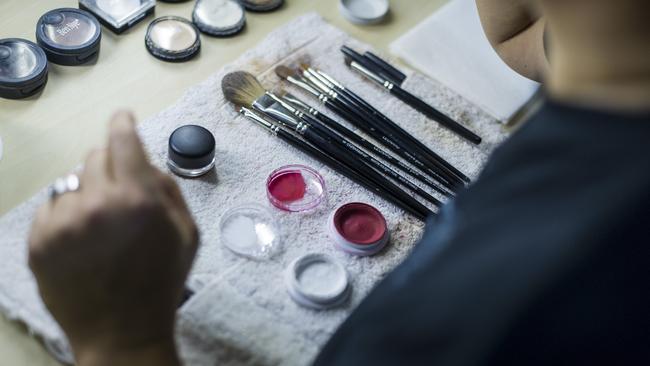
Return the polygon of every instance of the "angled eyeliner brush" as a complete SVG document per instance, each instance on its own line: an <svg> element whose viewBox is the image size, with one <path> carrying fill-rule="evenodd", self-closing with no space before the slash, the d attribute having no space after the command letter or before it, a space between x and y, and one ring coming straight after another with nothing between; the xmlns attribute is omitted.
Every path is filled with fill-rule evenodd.
<svg viewBox="0 0 650 366"><path fill-rule="evenodd" d="M314 70L314 72L320 75L334 85L337 91L351 99L361 108L367 111L370 117L374 119L379 126L383 126L384 133L389 134L394 133L402 140L407 142L427 158L427 161L442 167L456 178L460 182L470 183L470 179L451 164L430 149L402 128L355 93L345 87L340 83L330 76L319 70Z"/></svg>
<svg viewBox="0 0 650 366"><path fill-rule="evenodd" d="M283 66L279 66L274 70L278 76L301 88L314 96L329 109L341 116L361 129L372 137L428 175L436 179L448 189L454 192L459 188L456 181L451 180L446 176L440 174L435 170L425 164L419 159L407 151L402 148L400 143L383 134L371 125L363 121L364 116L359 114L353 107L331 98L323 93L315 86L298 75L290 68Z"/></svg>
<svg viewBox="0 0 650 366"><path fill-rule="evenodd" d="M452 193L440 187L439 184L429 177L419 172L374 144L329 117L303 102L293 95L287 93L279 96L285 101L304 113L308 113L315 117L320 122L327 127L347 138L352 142L373 153L388 162L398 167L405 172L439 193L452 198Z"/></svg>
<svg viewBox="0 0 650 366"><path fill-rule="evenodd" d="M389 191L394 195L418 210L424 215L428 215L431 211L387 178L366 163L351 155L349 151L329 140L307 123L288 116L281 115L283 124L320 150L343 163L360 174ZM265 90L254 75L247 72L237 71L226 75L222 80L222 90L226 99L238 106L251 106L255 108L260 107L261 102L266 102L269 98ZM263 113L269 114L265 110Z"/></svg>
<svg viewBox="0 0 650 366"><path fill-rule="evenodd" d="M362 127L366 127L376 132L383 140L387 140L393 147L397 147L411 156L415 160L429 171L435 171L437 175L456 188L463 186L463 181L450 169L442 162L440 157L436 155L437 159L430 158L430 155L423 151L413 144L407 143L401 134L387 127L385 122L374 112L366 108L349 95L330 83L314 70L306 66L302 73L305 79L317 89L329 96L331 100L341 108L356 116L351 122L356 122L357 126Z"/></svg>
<svg viewBox="0 0 650 366"><path fill-rule="evenodd" d="M267 95L273 99L294 115L319 132L321 136L329 140L340 147L344 149L350 154L371 167L398 182L429 202L439 207L443 204L431 195L388 166L367 153L349 141L344 137L331 130L323 125L312 115L303 113L275 95L267 92Z"/></svg>
<svg viewBox="0 0 650 366"><path fill-rule="evenodd" d="M390 193L366 178L360 175L353 170L319 150L272 123L268 121L263 117L246 107L241 107L240 113L277 137L286 142L295 148L305 153L315 159L327 165L334 170L345 176L349 179L364 187L378 196L388 201L422 221L426 219L424 215L399 199Z"/></svg>
<svg viewBox="0 0 650 366"><path fill-rule="evenodd" d="M376 83L387 90L387 91L415 109L424 114L428 117L436 121L441 125L454 132L460 136L477 145L481 143L482 139L477 135L462 125L447 116L415 96L390 81L379 75L350 58L346 57L345 62L350 68L356 71L368 79Z"/></svg>

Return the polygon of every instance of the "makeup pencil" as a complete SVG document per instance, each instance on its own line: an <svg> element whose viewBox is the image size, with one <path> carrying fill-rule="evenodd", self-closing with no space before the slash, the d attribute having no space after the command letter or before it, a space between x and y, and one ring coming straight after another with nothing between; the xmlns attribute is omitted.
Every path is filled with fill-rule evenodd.
<svg viewBox="0 0 650 366"><path fill-rule="evenodd" d="M450 179L447 175L432 167L423 163L423 159L413 155L408 150L404 149L401 143L382 133L372 124L365 120L365 115L359 113L355 105L348 104L336 99L331 99L329 95L323 94L317 86L313 86L312 82L303 78L291 69L285 66L279 66L274 70L278 76L297 86L318 98L321 103L334 112L340 115L391 150L415 166L419 169L437 180L447 188L453 191L459 189L459 184L457 180Z"/></svg>
<svg viewBox="0 0 650 366"><path fill-rule="evenodd" d="M273 135L288 143L295 148L305 153L315 159L327 165L334 170L345 176L349 179L364 187L378 196L388 201L422 221L426 219L425 214L419 210L404 202L385 189L359 174L345 165L331 157L309 144L296 137L292 134L282 129L278 126L268 121L248 108L242 107L240 113L267 130ZM430 212L426 214L436 214Z"/></svg>
<svg viewBox="0 0 650 366"><path fill-rule="evenodd" d="M349 151L339 145L334 144L315 129L308 124L291 118L282 121L286 126L310 143L325 153L338 160L375 183L382 186L396 196L406 202L413 201L417 202L407 193L365 162L358 159L356 155L351 155ZM250 105L254 108L258 108L257 104L260 98L259 95L266 96L266 92L259 82L252 74L241 71L227 74L222 80L222 89L226 99L239 106L245 106ZM425 215L429 210L418 202L418 204L426 209ZM267 110L263 112L269 114Z"/></svg>

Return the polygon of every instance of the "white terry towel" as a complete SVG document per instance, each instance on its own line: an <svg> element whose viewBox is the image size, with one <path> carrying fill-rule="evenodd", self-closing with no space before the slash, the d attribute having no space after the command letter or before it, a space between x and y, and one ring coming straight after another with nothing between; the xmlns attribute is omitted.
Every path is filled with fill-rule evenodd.
<svg viewBox="0 0 650 366"><path fill-rule="evenodd" d="M512 70L503 62L492 48L482 29L475 0L453 0L390 45L391 52L427 75L453 90L481 108L498 120L506 124L521 107L527 103L538 89L539 84L521 76Z"/></svg>

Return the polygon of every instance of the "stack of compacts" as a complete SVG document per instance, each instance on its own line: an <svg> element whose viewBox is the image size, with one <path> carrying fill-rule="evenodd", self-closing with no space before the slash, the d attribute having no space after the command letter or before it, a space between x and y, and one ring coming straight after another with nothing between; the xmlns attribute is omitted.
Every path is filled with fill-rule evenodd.
<svg viewBox="0 0 650 366"><path fill-rule="evenodd" d="M437 197L451 197L460 189L470 182L469 178L406 131L358 95L324 72L303 63L298 69L279 65L275 70L277 75L315 97L330 110L343 118L369 136L370 140L353 131L289 93L273 93L264 89L252 74L240 71L226 75L221 83L225 97L239 107L242 114L276 136L320 161L419 219L423 220L434 212L429 207L442 205Z"/></svg>

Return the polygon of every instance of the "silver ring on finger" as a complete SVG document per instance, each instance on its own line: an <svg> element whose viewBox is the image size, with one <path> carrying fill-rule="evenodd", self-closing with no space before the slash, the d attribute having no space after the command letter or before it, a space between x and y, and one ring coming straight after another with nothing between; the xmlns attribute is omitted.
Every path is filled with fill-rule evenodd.
<svg viewBox="0 0 650 366"><path fill-rule="evenodd" d="M49 196L52 200L66 193L79 191L80 187L80 181L79 177L75 174L70 174L66 176L56 179L54 183L49 187Z"/></svg>

